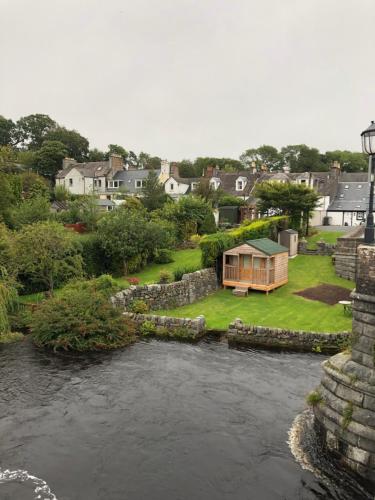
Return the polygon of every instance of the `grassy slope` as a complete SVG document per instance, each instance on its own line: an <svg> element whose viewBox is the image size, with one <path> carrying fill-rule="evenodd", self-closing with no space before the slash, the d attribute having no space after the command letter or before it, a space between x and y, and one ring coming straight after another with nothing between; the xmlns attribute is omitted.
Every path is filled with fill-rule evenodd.
<svg viewBox="0 0 375 500"><path fill-rule="evenodd" d="M260 292L250 292L248 297L241 298L233 296L231 290L222 290L196 303L176 309L167 311L158 311L158 313L181 317L195 317L201 314L205 316L209 328L225 329L231 321L238 317L245 322L257 325L325 332L333 332L351 329L351 319L344 315L342 305L331 306L315 301L307 300L292 293L322 283L330 283L352 289L354 284L335 275L330 257L314 256L300 256L289 261L289 283L271 293L267 296Z"/></svg>
<svg viewBox="0 0 375 500"><path fill-rule="evenodd" d="M331 244L336 244L336 239L346 233L339 231L321 231L316 234L307 238L308 244L308 248L310 249L314 249L316 248L316 244L319 240L323 239L326 243Z"/></svg>

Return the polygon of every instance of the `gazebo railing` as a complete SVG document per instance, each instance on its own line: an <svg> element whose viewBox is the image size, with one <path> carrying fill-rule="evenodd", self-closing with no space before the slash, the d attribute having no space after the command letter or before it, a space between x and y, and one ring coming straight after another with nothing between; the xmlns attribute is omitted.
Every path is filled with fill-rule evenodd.
<svg viewBox="0 0 375 500"><path fill-rule="evenodd" d="M224 279L227 280L232 280L236 281L239 280L239 270L238 266L224 265Z"/></svg>

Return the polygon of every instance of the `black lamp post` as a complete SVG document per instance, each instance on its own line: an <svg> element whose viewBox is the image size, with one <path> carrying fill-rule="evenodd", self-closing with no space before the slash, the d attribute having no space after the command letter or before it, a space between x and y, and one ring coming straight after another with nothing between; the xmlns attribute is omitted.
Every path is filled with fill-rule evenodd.
<svg viewBox="0 0 375 500"><path fill-rule="evenodd" d="M369 180L370 188L369 201L369 205L366 223L364 238L364 242L367 244L375 244L374 219L373 211L374 197L374 190L375 150L375 124L373 120L369 127L361 133L362 141L362 146L363 152L369 154Z"/></svg>

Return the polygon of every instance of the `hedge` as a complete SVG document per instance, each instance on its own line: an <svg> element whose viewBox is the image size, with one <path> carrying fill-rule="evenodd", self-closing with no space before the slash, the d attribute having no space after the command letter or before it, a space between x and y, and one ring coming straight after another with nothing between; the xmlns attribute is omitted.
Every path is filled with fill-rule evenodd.
<svg viewBox="0 0 375 500"><path fill-rule="evenodd" d="M200 242L200 246L202 253L202 265L204 268L214 266L217 259L227 250L250 239L265 238L265 237L276 240L277 236L279 230L287 227L288 223L288 216L276 216L254 221L250 223L243 224L238 228L225 232L218 233L211 235L204 236Z"/></svg>

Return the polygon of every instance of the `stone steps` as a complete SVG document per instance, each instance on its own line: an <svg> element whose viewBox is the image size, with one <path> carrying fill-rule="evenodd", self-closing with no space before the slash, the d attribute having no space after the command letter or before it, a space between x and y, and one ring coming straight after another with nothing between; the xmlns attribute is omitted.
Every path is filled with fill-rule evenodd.
<svg viewBox="0 0 375 500"><path fill-rule="evenodd" d="M248 287L244 287L238 286L237 287L233 289L232 294L239 297L244 297L248 295Z"/></svg>

